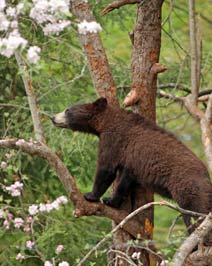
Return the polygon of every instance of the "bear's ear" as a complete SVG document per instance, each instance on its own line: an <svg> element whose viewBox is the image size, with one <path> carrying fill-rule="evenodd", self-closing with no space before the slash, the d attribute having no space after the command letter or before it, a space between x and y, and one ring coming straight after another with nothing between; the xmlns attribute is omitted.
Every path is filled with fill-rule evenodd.
<svg viewBox="0 0 212 266"><path fill-rule="evenodd" d="M102 97L98 99L94 102L93 103L94 108L99 112L104 111L106 109L107 105L107 99L103 97Z"/></svg>

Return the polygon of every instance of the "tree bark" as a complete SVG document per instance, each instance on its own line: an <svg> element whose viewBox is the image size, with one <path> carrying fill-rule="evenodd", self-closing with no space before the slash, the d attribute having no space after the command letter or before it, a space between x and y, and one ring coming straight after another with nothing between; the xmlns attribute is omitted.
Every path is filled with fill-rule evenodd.
<svg viewBox="0 0 212 266"><path fill-rule="evenodd" d="M142 1L138 4L137 13L137 18L134 30L133 39L132 70L132 81L131 90L124 101L125 106L132 106L134 111L139 113L143 116L152 121L155 122L156 118L156 102L157 80L157 74L166 70L166 68L158 63L159 59L161 43L161 16L163 0L152 0L150 1ZM149 208L146 212L139 216L139 220L144 230L146 239L153 239L153 225L154 215L153 208ZM138 188L135 192L135 203L133 207L135 209L145 204L154 200L154 196L153 193L144 188ZM143 256L142 261L143 265L153 265L151 258L147 253L143 252Z"/></svg>
<svg viewBox="0 0 212 266"><path fill-rule="evenodd" d="M118 104L118 103L114 81L110 68L106 54L99 33L88 33L86 34L79 34L79 38L88 62L90 73L95 87L99 96L106 97L108 101L112 104ZM71 1L71 10L75 17L80 20L81 23L84 20L89 21L87 22L95 21L95 19L89 5L86 1L79 0Z"/></svg>

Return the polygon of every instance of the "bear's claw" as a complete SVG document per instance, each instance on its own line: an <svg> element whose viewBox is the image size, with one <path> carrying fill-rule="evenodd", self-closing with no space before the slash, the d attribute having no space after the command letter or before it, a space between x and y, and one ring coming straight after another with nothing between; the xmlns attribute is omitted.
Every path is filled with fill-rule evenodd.
<svg viewBox="0 0 212 266"><path fill-rule="evenodd" d="M91 192L87 192L89 193L84 193L84 198L88 201L95 202L99 202L100 201L99 198L98 198Z"/></svg>
<svg viewBox="0 0 212 266"><path fill-rule="evenodd" d="M115 208L119 208L121 204L113 199L114 198L109 197L107 198L103 198L103 200L104 204L105 204L111 207Z"/></svg>

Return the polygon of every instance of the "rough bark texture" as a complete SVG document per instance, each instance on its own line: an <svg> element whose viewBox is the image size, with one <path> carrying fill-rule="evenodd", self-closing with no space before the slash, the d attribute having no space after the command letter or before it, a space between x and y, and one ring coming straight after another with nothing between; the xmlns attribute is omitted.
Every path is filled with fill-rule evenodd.
<svg viewBox="0 0 212 266"><path fill-rule="evenodd" d="M101 39L98 33L89 33L85 34L79 34L80 41L88 61L91 76L94 84L99 96L106 97L110 103L114 104L118 104L118 102L116 94L116 90L113 78L105 52ZM76 0L71 2L71 10L75 17L81 21L85 20L89 22L91 21L95 21L93 14L88 4L83 1Z"/></svg>
<svg viewBox="0 0 212 266"><path fill-rule="evenodd" d="M158 64L160 52L161 40L161 18L162 0L153 0L151 1L143 1L139 4L138 4L136 24L134 29L134 33L132 61L132 82L131 91L126 98L124 102L126 106L132 105L135 112L138 112L149 119L155 122L156 116L156 111L155 107L157 84L157 73L162 72L161 64ZM147 239L153 239L153 221L154 219L153 208L151 208L144 214L139 216L139 219L144 229ZM145 203L153 201L154 195L149 191L143 188L140 188L135 191L135 197L136 199L134 207L135 209L145 204ZM150 257L144 251L142 260L144 265L153 265Z"/></svg>
<svg viewBox="0 0 212 266"><path fill-rule="evenodd" d="M199 79L198 70L198 61L197 48L196 29L195 10L195 2L194 0L190 0L188 1L189 5L189 19L190 37L190 41L191 61L191 80L192 94L191 98L194 105L197 104L198 93L199 89L199 84L198 77Z"/></svg>
<svg viewBox="0 0 212 266"><path fill-rule="evenodd" d="M137 103L138 111L144 116L154 121L156 116L155 113L155 103L156 91L157 73L161 72L163 67L161 69L159 62L158 64L159 59L161 42L161 9L163 1L154 0L150 1L142 1L138 6L137 19L134 31L134 39L133 43L134 45L132 59L132 82L131 91L125 99L124 104L127 106Z"/></svg>

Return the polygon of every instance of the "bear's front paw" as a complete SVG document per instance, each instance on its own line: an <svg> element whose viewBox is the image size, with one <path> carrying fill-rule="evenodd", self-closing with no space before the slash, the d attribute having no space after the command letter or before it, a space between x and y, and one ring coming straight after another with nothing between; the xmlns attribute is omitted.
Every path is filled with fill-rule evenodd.
<svg viewBox="0 0 212 266"><path fill-rule="evenodd" d="M94 202L98 202L99 200L100 199L91 192L87 192L89 193L84 193L84 198L88 201Z"/></svg>
<svg viewBox="0 0 212 266"><path fill-rule="evenodd" d="M111 207L115 208L119 208L121 204L120 202L110 197L106 198L103 198L103 200L104 204L105 204Z"/></svg>

